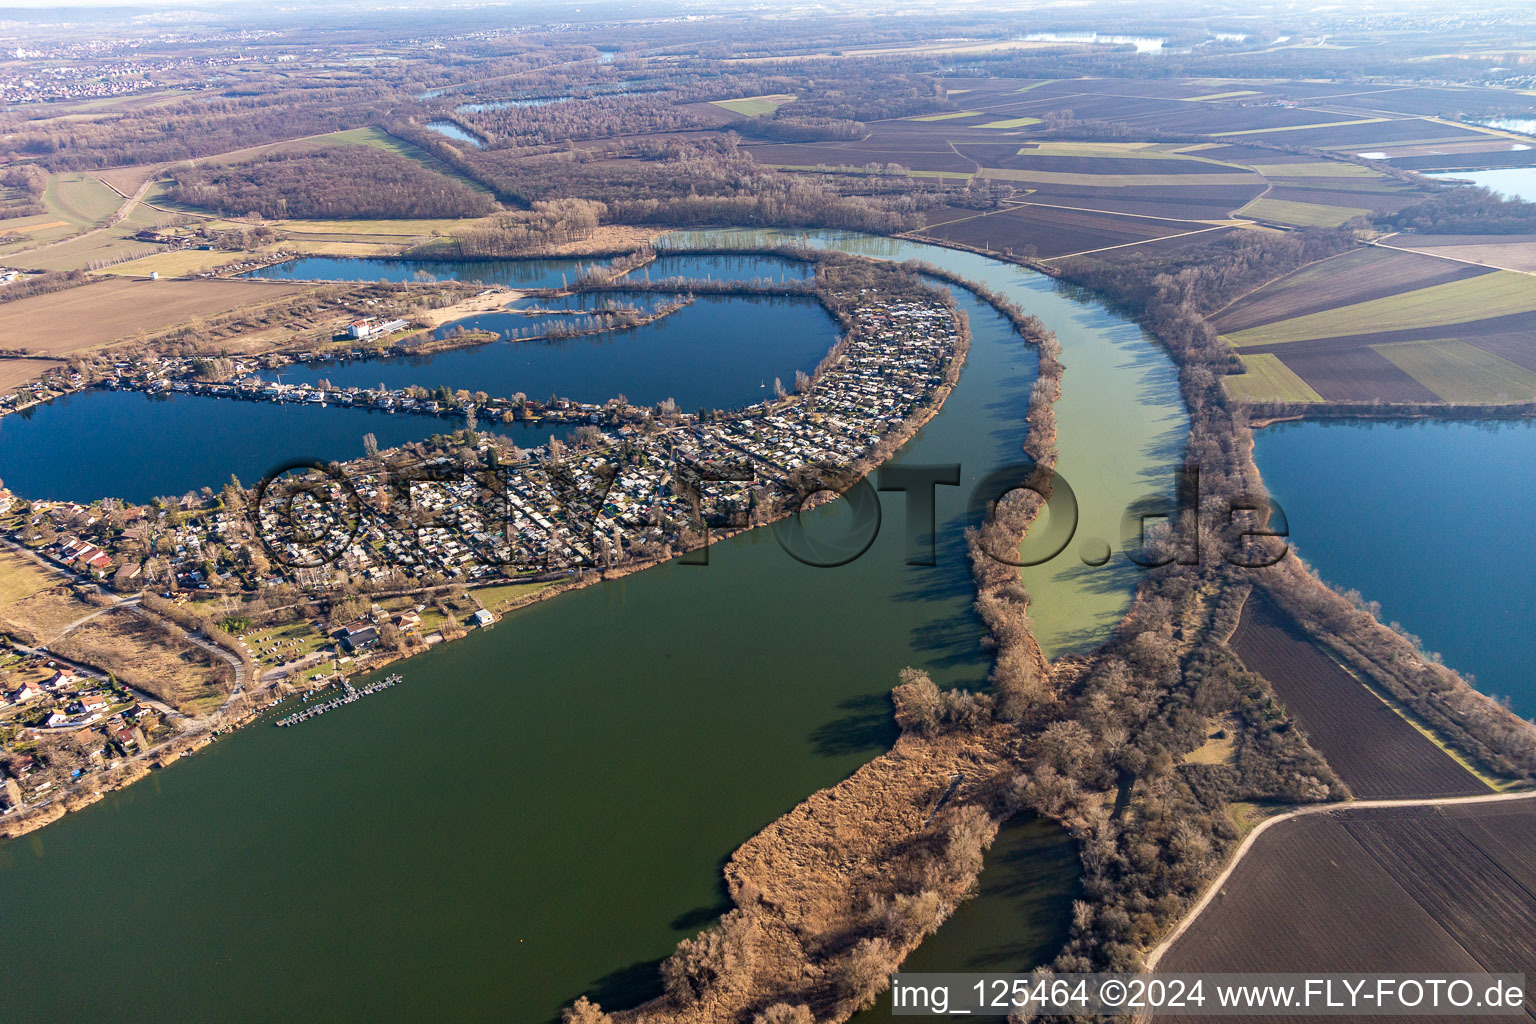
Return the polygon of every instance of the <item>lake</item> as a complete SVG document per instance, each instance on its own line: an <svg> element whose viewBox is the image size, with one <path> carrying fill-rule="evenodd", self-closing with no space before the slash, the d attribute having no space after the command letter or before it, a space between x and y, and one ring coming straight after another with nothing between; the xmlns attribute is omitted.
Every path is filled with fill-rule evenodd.
<svg viewBox="0 0 1536 1024"><path fill-rule="evenodd" d="M1116 34L1103 34L1095 32L1039 32L1026 34L1022 39L1029 41L1062 42L1122 45L1129 44L1133 46L1136 53L1163 53L1166 41L1164 38Z"/></svg>
<svg viewBox="0 0 1536 1024"><path fill-rule="evenodd" d="M476 261L418 261L395 259L327 257L304 257L258 269L240 276L303 281L430 281L453 280L523 289L563 288L569 286L588 268L602 265L601 261L569 259L531 259Z"/></svg>
<svg viewBox="0 0 1536 1024"><path fill-rule="evenodd" d="M661 281L673 278L683 278L719 282L764 282L773 284L810 279L813 272L813 265L802 261L764 255L710 254L663 254L650 263L632 272L628 278L649 281Z"/></svg>
<svg viewBox="0 0 1536 1024"><path fill-rule="evenodd" d="M475 113L506 109L536 107L574 99L572 95L560 95L556 96L472 102L459 105L455 110L462 113Z"/></svg>
<svg viewBox="0 0 1536 1024"><path fill-rule="evenodd" d="M1398 622L1451 667L1475 677L1478 690L1509 699L1515 711L1526 718L1536 714L1536 549L1532 542L1528 510L1536 504L1536 423L1405 423L1304 423L1276 425L1257 432L1255 457L1263 479L1286 513L1295 550L1327 581L1382 604L1381 620Z"/></svg>
<svg viewBox="0 0 1536 1024"><path fill-rule="evenodd" d="M984 476L1016 463L1036 360L1008 322L965 292L957 295L974 335L964 374L943 408L896 456L914 464L961 463L962 487L937 487L936 566L907 566L903 494L880 494L885 526L866 555L839 569L813 569L786 555L767 528L715 544L707 566L667 565L534 605L469 638L403 664L404 684L294 730L255 726L35 834L0 846L0 919L32 923L0 962L8 1013L20 1018L298 1020L314 1015L381 1021L478 1018L544 1022L582 992L615 1009L659 992L658 961L725 910L719 867L733 849L780 814L889 748L894 737L888 693L903 665L924 667L942 685L983 686L990 664L962 539L972 489ZM821 232L812 243L929 261L980 276L1039 314L1063 337L1068 387L1061 409L1063 453L1084 506L1172 487L1167 437L1184 423L1166 357L1137 328L1028 271L942 248ZM971 956L1002 949L993 966L1027 971L1066 926L1074 892L1061 833L1037 825L1033 833L1008 833L987 862L995 867L1016 855L1043 867L1010 896L1007 873L983 877L983 892L934 937ZM1101 641L1135 578L1110 568L1039 576L1029 586L1056 645ZM58 971L84 950L110 950L112 971ZM845 513L838 502L813 514L811 528L837 533ZM1087 417L1094 394L1116 403Z"/></svg>
<svg viewBox="0 0 1536 1024"><path fill-rule="evenodd" d="M475 148L483 148L486 144L484 139L467 131L454 122L442 120L427 121L425 127L452 140L469 145Z"/></svg>
<svg viewBox="0 0 1536 1024"><path fill-rule="evenodd" d="M1469 181L1476 185L1498 192L1510 198L1536 202L1536 167L1523 168L1511 168L1476 171L1463 171L1426 173L1426 177L1434 179L1455 179L1459 181Z"/></svg>
<svg viewBox="0 0 1536 1024"><path fill-rule="evenodd" d="M1513 132L1528 135L1536 135L1536 119L1507 117L1505 118L1493 118L1480 120L1475 123L1499 130Z"/></svg>
<svg viewBox="0 0 1536 1024"><path fill-rule="evenodd" d="M172 393L150 396L136 391L90 391L67 396L0 419L0 480L19 496L89 502L109 495L143 503L160 496L176 496L208 486L218 489L234 474L250 486L279 464L296 457L341 460L363 457L363 434L374 433L382 449L464 428L463 419L314 405L237 401ZM535 447L552 436L566 436L571 426L488 423L480 425L524 447Z"/></svg>
<svg viewBox="0 0 1536 1024"><path fill-rule="evenodd" d="M621 393L634 402L651 405L673 397L683 409L743 407L770 397L776 376L792 388L796 370L811 372L840 336L836 324L815 300L733 296L703 296L678 311L641 327L560 340L501 341L428 355L293 366L281 370L285 382L329 380L334 387L419 386L483 391L502 398L519 392L541 400L553 395L585 402L604 402ZM508 312L475 315L446 326L506 333L571 321L571 316L530 317ZM645 307L652 294L601 293L601 297ZM529 299L519 305L558 308L563 304ZM591 308L591 298L584 302L570 308Z"/></svg>

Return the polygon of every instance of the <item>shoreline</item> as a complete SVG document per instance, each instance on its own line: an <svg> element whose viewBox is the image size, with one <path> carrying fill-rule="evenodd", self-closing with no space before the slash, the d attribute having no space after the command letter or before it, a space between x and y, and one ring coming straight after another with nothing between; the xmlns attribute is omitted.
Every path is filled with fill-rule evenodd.
<svg viewBox="0 0 1536 1024"><path fill-rule="evenodd" d="M44 806L49 812L33 816L9 814L0 819L0 841L23 836L89 805L202 748L227 733L255 724L273 707L255 705L250 699L257 688L274 691L288 683L280 678L264 686L260 677L246 685L242 710L230 711L236 698L150 751L143 752L123 761L125 768L135 769L131 778L111 778L108 786L79 793L84 802L73 803L65 793ZM941 411L962 374L972 339L965 315L950 305L956 326L956 344L941 378L934 388L929 400L882 438L869 453L846 468L850 486L886 462ZM760 520L740 526L710 527L704 543L683 544L661 556L583 572L564 580L558 580L505 609L498 618L576 590L650 569L705 547L763 527L769 527L797 513L776 505L773 512ZM348 680L370 675L446 644L461 641L477 632L472 629L452 639L442 636L435 644L422 637L421 645L380 657L371 656L366 665L328 679L318 690L339 678ZM515 584L516 579L486 580L480 587L466 588L471 595L477 589ZM445 589L449 584L399 592L392 596L405 596ZM175 757L162 757L159 752L174 753Z"/></svg>
<svg viewBox="0 0 1536 1024"><path fill-rule="evenodd" d="M429 310L417 318L429 330L434 330L450 322L480 313L493 313L505 311L507 305L528 295L527 290L518 290L503 286L488 286L485 292L466 300Z"/></svg>

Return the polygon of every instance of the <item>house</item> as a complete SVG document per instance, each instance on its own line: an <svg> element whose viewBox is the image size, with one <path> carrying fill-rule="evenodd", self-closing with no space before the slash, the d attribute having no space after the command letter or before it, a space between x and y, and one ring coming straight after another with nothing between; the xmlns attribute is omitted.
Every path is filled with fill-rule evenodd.
<svg viewBox="0 0 1536 1024"><path fill-rule="evenodd" d="M43 691L38 689L31 684L25 684L10 693L9 698L11 703L19 705L33 699L43 696Z"/></svg>
<svg viewBox="0 0 1536 1024"><path fill-rule="evenodd" d="M495 620L494 615L488 610L484 609L480 609L471 616L471 622L476 626L484 627L492 624Z"/></svg>
<svg viewBox="0 0 1536 1024"><path fill-rule="evenodd" d="M340 641L344 649L349 653L355 653L373 646L379 642L379 635L376 628L370 624L354 627L349 627L343 631Z"/></svg>
<svg viewBox="0 0 1536 1024"><path fill-rule="evenodd" d="M43 685L47 690L57 690L61 688L77 688L81 681L81 677L68 668L60 669L48 680Z"/></svg>

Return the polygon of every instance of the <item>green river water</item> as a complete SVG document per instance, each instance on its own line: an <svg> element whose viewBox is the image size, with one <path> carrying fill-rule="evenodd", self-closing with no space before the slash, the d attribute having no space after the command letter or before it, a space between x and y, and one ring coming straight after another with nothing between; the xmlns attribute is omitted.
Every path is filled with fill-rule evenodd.
<svg viewBox="0 0 1536 1024"><path fill-rule="evenodd" d="M739 843L813 791L843 778L894 740L887 692L903 665L921 665L943 685L981 685L988 670L960 535L972 484L1016 458L1035 358L997 313L962 293L975 335L965 374L944 408L897 456L905 462L962 464L962 487L938 487L937 566L906 566L903 495L882 494L883 530L863 558L838 569L813 569L790 558L765 528L714 546L707 568L670 564L522 610L486 631L402 664L405 684L292 730L256 725L30 836L0 846L0 917L14 937L0 963L6 1017L35 1020L548 1020L581 992L617 1008L657 992L656 963L724 910L719 867ZM895 258L924 258L1006 293L1043 318L1065 342L1060 467L1078 494L1084 524L1067 555L1027 576L1042 639L1053 653L1093 645L1122 613L1135 577L1119 562L1091 571L1073 557L1083 536L1117 537L1120 509L1143 493L1171 491L1172 463L1185 424L1171 365L1136 327L1026 271L942 248L823 233L811 241ZM1057 829L1023 824L1008 827L973 900L917 956L996 961L990 968L1025 969L1055 948L1073 897L1070 842ZM835 534L843 516L836 505L812 525Z"/></svg>

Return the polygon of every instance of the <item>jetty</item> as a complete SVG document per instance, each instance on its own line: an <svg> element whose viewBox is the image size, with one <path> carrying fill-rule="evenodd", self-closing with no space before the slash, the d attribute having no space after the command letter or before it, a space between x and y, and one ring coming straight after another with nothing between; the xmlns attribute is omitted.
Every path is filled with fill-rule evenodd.
<svg viewBox="0 0 1536 1024"><path fill-rule="evenodd" d="M334 709L355 702L380 691L391 687L404 680L397 672L361 688L355 688L349 682L342 681L343 694L323 703L313 705L276 720L274 724L279 727L296 725Z"/></svg>

